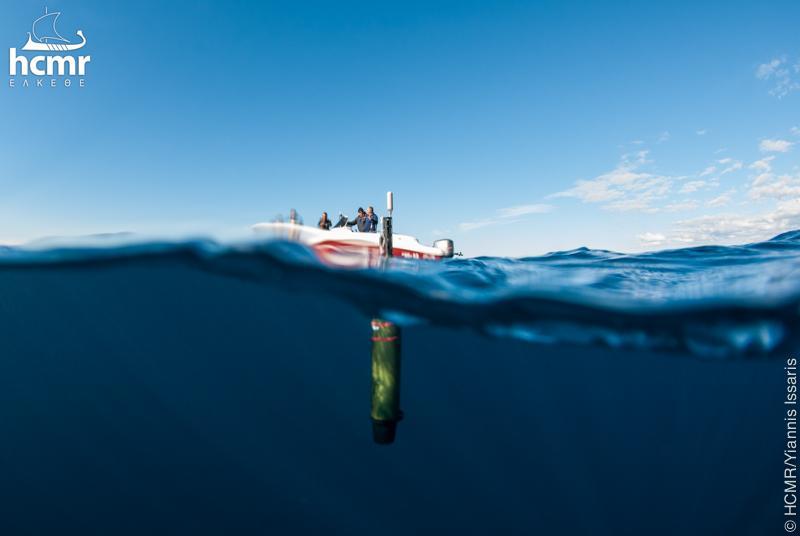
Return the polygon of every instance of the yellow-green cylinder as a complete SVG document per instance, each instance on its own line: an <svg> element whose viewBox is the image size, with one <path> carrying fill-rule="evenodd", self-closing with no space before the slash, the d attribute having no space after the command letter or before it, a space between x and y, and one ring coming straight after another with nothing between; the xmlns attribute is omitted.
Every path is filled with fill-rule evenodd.
<svg viewBox="0 0 800 536"><path fill-rule="evenodd" d="M401 337L399 325L379 319L372 319L372 392L371 415L373 425L373 438L376 443L387 444L394 442L397 423L402 417L400 406L401 348Z"/></svg>

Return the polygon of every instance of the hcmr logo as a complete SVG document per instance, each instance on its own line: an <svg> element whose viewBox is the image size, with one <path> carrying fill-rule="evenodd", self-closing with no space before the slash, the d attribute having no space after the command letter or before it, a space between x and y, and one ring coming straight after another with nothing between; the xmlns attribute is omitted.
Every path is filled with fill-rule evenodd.
<svg viewBox="0 0 800 536"><path fill-rule="evenodd" d="M16 48L9 48L9 87L69 87L74 84L80 87L85 87L85 78L86 66L91 60L91 56L72 54L84 47L87 41L82 31L77 29L76 34L81 40L74 43L60 35L55 26L61 12L49 12L45 7L45 14L34 20L26 42L20 51L24 53L19 55Z"/></svg>

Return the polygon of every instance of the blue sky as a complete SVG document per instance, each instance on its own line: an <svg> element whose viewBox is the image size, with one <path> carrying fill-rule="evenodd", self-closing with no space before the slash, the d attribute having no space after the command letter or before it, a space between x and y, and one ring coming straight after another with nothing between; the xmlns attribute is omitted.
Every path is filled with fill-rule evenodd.
<svg viewBox="0 0 800 536"><path fill-rule="evenodd" d="M800 2L412 2L273 2L171 1L110 2L66 0L46 3L49 11L60 11L59 32L68 38L83 29L89 43L80 53L92 55L84 88L10 88L7 75L0 92L0 242L16 243L43 236L129 231L153 234L204 233L230 236L295 207L310 222L323 210L353 214L356 206L374 204L380 213L387 189L396 191L395 229L428 241L448 235L465 254L526 255L584 246L630 251L757 240L800 225ZM0 27L4 74L8 75L8 48L23 46L32 21L45 11L41 1L21 0L4 4Z"/></svg>

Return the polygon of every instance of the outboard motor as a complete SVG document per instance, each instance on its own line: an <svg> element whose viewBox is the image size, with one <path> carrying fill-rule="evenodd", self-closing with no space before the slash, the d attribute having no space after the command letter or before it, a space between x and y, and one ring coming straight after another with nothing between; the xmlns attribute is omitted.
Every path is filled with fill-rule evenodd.
<svg viewBox="0 0 800 536"><path fill-rule="evenodd" d="M444 252L444 258L452 258L454 255L454 244L453 240L449 239L441 239L433 242L433 247L437 248Z"/></svg>

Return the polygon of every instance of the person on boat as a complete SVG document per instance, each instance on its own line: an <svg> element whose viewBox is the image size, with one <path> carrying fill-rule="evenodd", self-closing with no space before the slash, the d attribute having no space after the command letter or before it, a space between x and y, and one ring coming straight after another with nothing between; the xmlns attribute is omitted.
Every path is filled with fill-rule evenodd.
<svg viewBox="0 0 800 536"><path fill-rule="evenodd" d="M367 223L366 228L367 228L366 232L378 232L378 218L374 211L373 206L368 206L366 213Z"/></svg>
<svg viewBox="0 0 800 536"><path fill-rule="evenodd" d="M351 227L355 226L358 232L366 232L367 227L367 222L366 213L362 207L359 207L357 211L357 215L355 219L347 222L347 226Z"/></svg>
<svg viewBox="0 0 800 536"><path fill-rule="evenodd" d="M378 224L378 220L377 215L374 214L373 207L369 206L367 211L360 207L359 206L357 217L352 221L346 222L349 227L355 226L358 232L377 232Z"/></svg>
<svg viewBox="0 0 800 536"><path fill-rule="evenodd" d="M323 212L320 219L318 223L318 227L321 229L326 230L330 230L332 223L328 218L328 216L327 212Z"/></svg>

